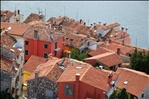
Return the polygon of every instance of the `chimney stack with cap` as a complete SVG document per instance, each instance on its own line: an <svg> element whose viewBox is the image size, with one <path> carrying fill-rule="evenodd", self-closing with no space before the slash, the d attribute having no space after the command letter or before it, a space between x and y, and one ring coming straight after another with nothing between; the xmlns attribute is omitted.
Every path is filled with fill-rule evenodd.
<svg viewBox="0 0 149 99"><path fill-rule="evenodd" d="M121 30L124 31L124 26L123 27L122 25Z"/></svg>
<svg viewBox="0 0 149 99"><path fill-rule="evenodd" d="M103 26L106 26L106 23L103 23Z"/></svg>
<svg viewBox="0 0 149 99"><path fill-rule="evenodd" d="M110 85L111 80L112 82L113 72L111 71L108 76L108 82Z"/></svg>
<svg viewBox="0 0 149 99"><path fill-rule="evenodd" d="M117 54L120 55L120 48L117 48Z"/></svg>
<svg viewBox="0 0 149 99"><path fill-rule="evenodd" d="M126 27L126 34L128 30L128 27Z"/></svg>
<svg viewBox="0 0 149 99"><path fill-rule="evenodd" d="M18 14L20 14L20 10L18 10Z"/></svg>

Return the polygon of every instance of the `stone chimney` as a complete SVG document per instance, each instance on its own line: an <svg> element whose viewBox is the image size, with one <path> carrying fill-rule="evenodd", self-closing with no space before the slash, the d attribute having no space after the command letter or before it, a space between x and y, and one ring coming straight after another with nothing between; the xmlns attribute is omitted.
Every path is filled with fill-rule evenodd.
<svg viewBox="0 0 149 99"><path fill-rule="evenodd" d="M113 72L111 71L108 76L108 82L110 85L111 80L112 82Z"/></svg>
<svg viewBox="0 0 149 99"><path fill-rule="evenodd" d="M5 34L8 35L8 30L5 30Z"/></svg>
<svg viewBox="0 0 149 99"><path fill-rule="evenodd" d="M38 37L38 30L34 30L34 39L36 39L37 41Z"/></svg>
<svg viewBox="0 0 149 99"><path fill-rule="evenodd" d="M117 54L120 55L120 48L117 48Z"/></svg>
<svg viewBox="0 0 149 99"><path fill-rule="evenodd" d="M37 95L38 83L39 72L37 71L35 71L35 76L34 85L35 86L34 89L35 87L34 91L35 89L34 96L36 99L37 97Z"/></svg>

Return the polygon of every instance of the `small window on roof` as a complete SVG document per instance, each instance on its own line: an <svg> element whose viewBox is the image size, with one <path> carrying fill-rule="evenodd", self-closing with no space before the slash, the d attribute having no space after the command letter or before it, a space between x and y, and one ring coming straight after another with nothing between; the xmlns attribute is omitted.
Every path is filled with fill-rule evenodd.
<svg viewBox="0 0 149 99"><path fill-rule="evenodd" d="M65 39L68 40L68 38Z"/></svg>
<svg viewBox="0 0 149 99"><path fill-rule="evenodd" d="M73 41L73 39L70 39L70 41Z"/></svg>

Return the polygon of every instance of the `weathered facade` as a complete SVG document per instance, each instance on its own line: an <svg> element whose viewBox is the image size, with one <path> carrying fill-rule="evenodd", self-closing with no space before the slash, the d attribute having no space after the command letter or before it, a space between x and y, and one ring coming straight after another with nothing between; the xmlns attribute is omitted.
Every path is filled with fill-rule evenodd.
<svg viewBox="0 0 149 99"><path fill-rule="evenodd" d="M28 81L28 83L27 88L28 86L27 93L27 97L28 99L32 99L36 97L36 99L56 99L58 95L58 89L56 88L58 88L57 84L56 84L48 79L43 77L44 78L37 78L37 86L35 83L35 79L33 80Z"/></svg>

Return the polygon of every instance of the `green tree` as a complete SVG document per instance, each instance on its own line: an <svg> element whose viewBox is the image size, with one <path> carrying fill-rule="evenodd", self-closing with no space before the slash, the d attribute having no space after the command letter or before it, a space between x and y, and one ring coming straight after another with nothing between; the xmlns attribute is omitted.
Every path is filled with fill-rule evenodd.
<svg viewBox="0 0 149 99"><path fill-rule="evenodd" d="M149 50L148 52L142 51L137 51L137 50L136 48L130 59L132 61L130 63L132 67L132 69L140 71L145 72L148 74L149 74Z"/></svg>
<svg viewBox="0 0 149 99"><path fill-rule="evenodd" d="M72 48L71 54L71 58L81 61L86 58L86 57L88 53L89 52L85 52L79 53L79 52L75 47L73 50Z"/></svg>
<svg viewBox="0 0 149 99"><path fill-rule="evenodd" d="M118 95L118 99L129 99L129 97L128 93L127 93L125 88L124 87Z"/></svg>
<svg viewBox="0 0 149 99"><path fill-rule="evenodd" d="M117 90L116 92L116 90L110 95L109 99L116 99Z"/></svg>

